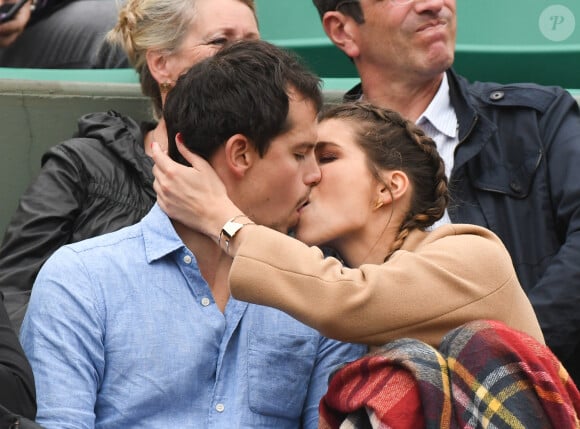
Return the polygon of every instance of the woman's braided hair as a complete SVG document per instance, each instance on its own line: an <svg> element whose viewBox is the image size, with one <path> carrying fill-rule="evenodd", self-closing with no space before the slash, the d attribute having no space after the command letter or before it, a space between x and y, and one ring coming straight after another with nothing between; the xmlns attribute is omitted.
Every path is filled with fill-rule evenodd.
<svg viewBox="0 0 580 429"><path fill-rule="evenodd" d="M448 182L445 173L444 162L438 152L434 141L412 122L405 119L398 113L392 110L377 107L367 103L357 102L330 106L319 115L319 122L328 119L338 119L351 121L357 142L365 153L369 167L377 179L380 180L379 170L402 170L410 179L413 194L409 210L400 226L398 234L386 259L400 248L411 230L418 228L424 230L442 217L449 202Z"/></svg>

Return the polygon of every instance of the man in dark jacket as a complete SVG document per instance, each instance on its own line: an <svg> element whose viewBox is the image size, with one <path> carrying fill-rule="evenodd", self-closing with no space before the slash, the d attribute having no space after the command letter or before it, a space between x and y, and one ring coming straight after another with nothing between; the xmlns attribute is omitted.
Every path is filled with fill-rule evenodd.
<svg viewBox="0 0 580 429"><path fill-rule="evenodd" d="M321 16L324 29L331 40L354 61L362 83L347 93L346 100L361 99L397 110L420 125L435 141L446 163L452 199L445 221L478 224L493 230L504 242L510 253L521 283L533 304L548 344L566 367L576 383L580 382L580 169L580 112L574 98L563 89L526 84L469 83L451 69L454 58L456 30L456 0L421 1L405 0L313 0Z"/></svg>

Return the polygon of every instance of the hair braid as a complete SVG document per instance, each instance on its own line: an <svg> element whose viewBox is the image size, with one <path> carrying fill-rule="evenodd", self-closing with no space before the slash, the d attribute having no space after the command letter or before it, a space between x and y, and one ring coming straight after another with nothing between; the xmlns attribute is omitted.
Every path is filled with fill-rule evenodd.
<svg viewBox="0 0 580 429"><path fill-rule="evenodd" d="M445 172L445 167L443 159L440 156L432 139L426 136L424 132L416 127L412 122L406 121L405 128L408 134L418 147L425 153L433 171L433 181L434 185L432 202L419 212L410 211L403 221L390 252L385 259L385 261L396 251L400 249L404 242L410 231L417 228L424 229L430 226L442 217L449 202L448 181Z"/></svg>

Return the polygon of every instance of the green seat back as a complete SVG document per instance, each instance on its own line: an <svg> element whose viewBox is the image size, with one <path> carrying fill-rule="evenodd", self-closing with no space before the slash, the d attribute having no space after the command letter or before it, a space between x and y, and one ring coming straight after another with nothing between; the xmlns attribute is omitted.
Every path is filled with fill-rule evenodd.
<svg viewBox="0 0 580 429"><path fill-rule="evenodd" d="M495 81L503 83L518 82L531 82L580 89L580 0L560 0L556 2L545 0L457 0L458 22L457 43L455 68L472 80Z"/></svg>

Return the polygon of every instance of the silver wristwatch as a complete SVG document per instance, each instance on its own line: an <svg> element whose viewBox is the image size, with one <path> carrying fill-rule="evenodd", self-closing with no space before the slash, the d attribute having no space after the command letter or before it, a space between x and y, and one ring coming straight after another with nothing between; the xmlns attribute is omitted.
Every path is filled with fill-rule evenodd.
<svg viewBox="0 0 580 429"><path fill-rule="evenodd" d="M218 245L219 245L223 236L225 244L225 250L226 254L229 254L229 245L231 240L244 226L249 224L253 224L253 222L241 223L235 221L235 219L243 216L237 216L227 221L222 228L218 240Z"/></svg>

